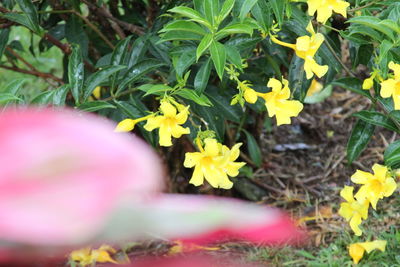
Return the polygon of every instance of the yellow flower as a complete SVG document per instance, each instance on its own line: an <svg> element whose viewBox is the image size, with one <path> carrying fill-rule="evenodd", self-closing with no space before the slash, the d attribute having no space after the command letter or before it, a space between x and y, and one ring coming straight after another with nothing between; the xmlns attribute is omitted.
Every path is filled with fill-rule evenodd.
<svg viewBox="0 0 400 267"><path fill-rule="evenodd" d="M323 89L323 85L316 80L317 79L313 79L309 88L307 92L307 96L311 96L314 95L314 94L319 92Z"/></svg>
<svg viewBox="0 0 400 267"><path fill-rule="evenodd" d="M395 64L392 60L389 64L389 68L394 71L394 78L390 78L386 80L381 82L381 89L380 94L383 98L387 98L391 96L392 96L394 102L394 106L395 110L400 110L400 64Z"/></svg>
<svg viewBox="0 0 400 267"><path fill-rule="evenodd" d="M258 97L257 92L249 86L251 86L251 84L249 82L245 81L239 81L238 83L238 87L243 91L243 95L245 99L248 103L254 104L257 101Z"/></svg>
<svg viewBox="0 0 400 267"><path fill-rule="evenodd" d="M373 86L374 76L373 78L372 76L368 78L363 81L362 89L367 90L371 89Z"/></svg>
<svg viewBox="0 0 400 267"><path fill-rule="evenodd" d="M147 131L151 131L159 127L159 142L160 146L172 146L172 137L176 138L180 138L184 134L189 134L191 129L180 126L180 125L185 123L188 117L189 111L189 106L184 107L178 114L176 109L170 102L163 100L165 101L161 101L160 110L163 115L148 118L146 123L144 127Z"/></svg>
<svg viewBox="0 0 400 267"><path fill-rule="evenodd" d="M185 154L185 158L184 165L186 168L190 168L194 167L194 171L191 179L188 183L198 186L203 184L205 178L212 187L217 188L230 189L234 184L229 180L228 175L234 177L238 175L240 168L246 164L242 162L235 162L240 153L239 147L241 146L241 143L234 145L231 150L227 147L217 142L217 140L212 138L206 138L204 141L205 147L203 148L198 139L197 141L200 152L189 152Z"/></svg>
<svg viewBox="0 0 400 267"><path fill-rule="evenodd" d="M118 262L112 259L109 253L114 254L117 252L110 246L106 245L102 245L101 247L97 249L93 249L93 250L89 247L84 248L79 250L72 251L70 254L70 259L74 261L79 263L82 267L83 266L91 265L97 262L103 263L108 262L118 264Z"/></svg>
<svg viewBox="0 0 400 267"><path fill-rule="evenodd" d="M97 86L93 91L92 93L93 95L96 99L100 99L101 97L101 87L99 86Z"/></svg>
<svg viewBox="0 0 400 267"><path fill-rule="evenodd" d="M333 11L340 14L344 17L348 16L347 15L346 11L350 4L345 1L341 0L307 0L308 8L308 13L311 17L312 16L317 12L317 21L323 23L321 24L325 24L327 20L331 17Z"/></svg>
<svg viewBox="0 0 400 267"><path fill-rule="evenodd" d="M143 118L133 119L125 119L118 123L118 124L114 130L114 132L128 132L133 130L136 124L140 122L148 119L154 116L154 114L150 114L150 115L142 117Z"/></svg>
<svg viewBox="0 0 400 267"><path fill-rule="evenodd" d="M356 199L361 201L365 200L369 201L374 209L376 209L376 205L379 199L392 195L395 190L397 186L396 181L389 175L387 167L378 164L374 164L372 168L374 174L373 174L359 170L356 171L351 177L352 182L363 185L355 195Z"/></svg>
<svg viewBox="0 0 400 267"><path fill-rule="evenodd" d="M269 117L276 116L277 124L278 126L284 124L291 124L291 117L297 116L303 108L303 104L296 100L287 100L290 96L290 90L288 86L288 81L283 78L283 84L278 80L274 78L270 78L268 82L267 86L272 88L272 91L268 93L258 93L258 95L264 99L265 103L268 113Z"/></svg>
<svg viewBox="0 0 400 267"><path fill-rule="evenodd" d="M366 250L369 254L372 250L377 249L381 250L383 253L385 250L385 246L386 248L387 241L383 240L375 240L375 241L359 243L355 243L351 244L348 248L349 252L349 254L352 258L354 263L356 264L360 261L363 256Z"/></svg>
<svg viewBox="0 0 400 267"><path fill-rule="evenodd" d="M328 66L326 65L322 66L317 63L314 58L315 55L324 40L324 36L320 33L315 33L311 21L310 22L307 27L307 31L312 35L307 37L307 35L296 38L296 44L291 44L280 41L275 36L271 35L271 40L276 43L283 46L288 47L295 50L296 55L304 60L304 71L305 69L307 79L311 79L314 73L316 75L320 78L325 75L328 70Z"/></svg>
<svg viewBox="0 0 400 267"><path fill-rule="evenodd" d="M359 236L363 233L359 227L363 219L367 219L368 215L368 211L369 203L366 201L361 202L354 199L353 194L354 187L346 186L341 190L340 194L347 202L341 203L340 208L338 213L348 221L352 230L354 231L355 235Z"/></svg>

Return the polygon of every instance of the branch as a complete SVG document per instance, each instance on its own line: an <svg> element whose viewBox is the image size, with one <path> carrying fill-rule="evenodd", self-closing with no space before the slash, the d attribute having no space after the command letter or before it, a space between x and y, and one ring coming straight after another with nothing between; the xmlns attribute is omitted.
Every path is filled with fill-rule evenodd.
<svg viewBox="0 0 400 267"><path fill-rule="evenodd" d="M41 78L45 80L50 79L57 82L61 84L64 84L63 80L57 77L50 73L46 73L35 70L27 70L16 67L12 67L4 65L0 65L0 69L1 68L18 72L35 76Z"/></svg>

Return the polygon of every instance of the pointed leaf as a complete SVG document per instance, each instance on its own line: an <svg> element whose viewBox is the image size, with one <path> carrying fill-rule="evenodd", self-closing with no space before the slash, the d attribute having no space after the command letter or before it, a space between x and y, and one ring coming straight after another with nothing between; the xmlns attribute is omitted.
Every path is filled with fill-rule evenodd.
<svg viewBox="0 0 400 267"><path fill-rule="evenodd" d="M215 41L211 43L210 49L211 57L213 61L215 68L220 79L222 80L223 77L226 60L226 53L224 45L216 41Z"/></svg>
<svg viewBox="0 0 400 267"><path fill-rule="evenodd" d="M366 122L367 122L374 125L383 127L388 129L399 133L399 130L391 119L387 117L383 114L379 112L373 111L369 111L363 110L352 115L359 118Z"/></svg>
<svg viewBox="0 0 400 267"><path fill-rule="evenodd" d="M26 16L28 20L30 25L30 29L37 33L41 33L41 29L39 25L39 21L37 12L36 8L33 4L32 0L16 0L19 6Z"/></svg>
<svg viewBox="0 0 400 267"><path fill-rule="evenodd" d="M221 10L218 17L219 21L217 22L222 22L230 13L234 6L235 2L235 0L225 0L221 8Z"/></svg>
<svg viewBox="0 0 400 267"><path fill-rule="evenodd" d="M68 76L69 82L71 85L71 91L77 105L80 101L80 97L82 93L82 89L84 80L84 67L83 60L80 47L77 45L73 45L72 48L72 52L69 58L68 67Z"/></svg>
<svg viewBox="0 0 400 267"><path fill-rule="evenodd" d="M213 35L211 34L206 34L201 41L198 47L197 46L196 55L196 60L198 60L204 52L208 49L211 44L213 40Z"/></svg>
<svg viewBox="0 0 400 267"><path fill-rule="evenodd" d="M182 89L178 91L175 94L187 99L191 100L198 104L202 106L212 106L212 104L208 98L204 94L198 95L194 90L186 89Z"/></svg>
<svg viewBox="0 0 400 267"><path fill-rule="evenodd" d="M244 19L253 7L257 2L259 0L244 0L243 4L240 11L239 18L242 22Z"/></svg>
<svg viewBox="0 0 400 267"><path fill-rule="evenodd" d="M358 158L361 153L365 148L369 142L371 137L373 134L375 129L375 125L373 125L362 120L358 120L354 126L350 137L347 146L347 155L348 163L350 164L355 160Z"/></svg>
<svg viewBox="0 0 400 267"><path fill-rule="evenodd" d="M203 93L208 83L211 71L211 60L209 57L203 64L200 68L195 77L194 84L194 86L197 92L199 93Z"/></svg>
<svg viewBox="0 0 400 267"><path fill-rule="evenodd" d="M82 104L78 106L78 109L88 112L94 112L99 110L108 109L113 109L117 108L113 105L105 101L91 101Z"/></svg>

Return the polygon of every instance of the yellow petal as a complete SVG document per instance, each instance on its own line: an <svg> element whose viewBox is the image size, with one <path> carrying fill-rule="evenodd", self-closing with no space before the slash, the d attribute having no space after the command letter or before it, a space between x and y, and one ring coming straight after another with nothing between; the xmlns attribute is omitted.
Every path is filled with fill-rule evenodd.
<svg viewBox="0 0 400 267"><path fill-rule="evenodd" d="M310 37L308 36L301 36L296 39L296 50L302 51L306 51L309 50L310 46Z"/></svg>
<svg viewBox="0 0 400 267"><path fill-rule="evenodd" d="M312 35L316 34L315 33L313 26L311 19L306 28L306 30ZM319 1L321 0L317 0ZM312 2L311 0L310 2Z"/></svg>
<svg viewBox="0 0 400 267"><path fill-rule="evenodd" d="M344 186L344 187L340 192L340 196L346 200L346 201L350 203L354 201L353 193L354 189L354 187L352 186Z"/></svg>
<svg viewBox="0 0 400 267"><path fill-rule="evenodd" d="M353 183L360 184L366 184L370 179L374 179L374 177L371 173L359 170L358 170L351 176L351 180Z"/></svg>
<svg viewBox="0 0 400 267"><path fill-rule="evenodd" d="M228 176L225 173L221 173L221 175L218 185L219 188L226 189L231 189L233 185L233 183L229 180Z"/></svg>
<svg viewBox="0 0 400 267"><path fill-rule="evenodd" d="M307 0L308 10L308 14L311 16L315 15L314 14L320 6L321 4L321 0Z"/></svg>
<svg viewBox="0 0 400 267"><path fill-rule="evenodd" d="M389 66L390 69L394 71L395 77L395 79L400 79L400 64L397 64L392 61L391 61L388 66Z"/></svg>
<svg viewBox="0 0 400 267"><path fill-rule="evenodd" d="M216 169L216 166L212 165L210 166L204 167L203 170L204 176L207 181L211 186L215 188L219 188L220 186L220 182L221 178L225 175L226 177L226 174L221 171Z"/></svg>
<svg viewBox="0 0 400 267"><path fill-rule="evenodd" d="M176 115L177 110L176 109L172 104L166 101L162 101L160 107L161 112L167 117L175 117Z"/></svg>
<svg viewBox="0 0 400 267"><path fill-rule="evenodd" d="M198 164L202 157L203 157L202 153L198 152L189 152L185 153L184 167L189 168L191 168Z"/></svg>
<svg viewBox="0 0 400 267"><path fill-rule="evenodd" d="M317 21L323 24L325 24L327 20L331 17L332 13L332 9L324 7L323 8L319 8L317 11Z"/></svg>
<svg viewBox="0 0 400 267"><path fill-rule="evenodd" d="M311 62L311 69L314 74L318 77L320 78L324 76L327 72L329 68L327 65L320 65L314 60L312 61ZM307 77L307 79L310 79L312 77Z"/></svg>
<svg viewBox="0 0 400 267"><path fill-rule="evenodd" d="M345 221L349 221L352 217L354 213L353 209L352 209L350 204L346 202L342 202L344 203L341 203L338 213L340 213L338 214L347 220Z"/></svg>
<svg viewBox="0 0 400 267"><path fill-rule="evenodd" d="M236 144L231 148L229 160L234 161L239 157L240 153L240 148L242 145L242 143L238 143Z"/></svg>
<svg viewBox="0 0 400 267"><path fill-rule="evenodd" d="M291 122L291 117L296 117L300 113L303 108L303 104L300 102L296 100L287 100L280 105L279 108L276 113L277 124L278 126L284 124L290 124Z"/></svg>
<svg viewBox="0 0 400 267"><path fill-rule="evenodd" d="M380 181L384 181L386 179L386 175L388 171L388 168L385 166L375 163L372 168L373 172L374 172L374 176L378 178Z"/></svg>
<svg viewBox="0 0 400 267"><path fill-rule="evenodd" d="M171 133L167 127L165 127L161 126L159 130L159 142L160 146L164 146L167 147L172 146L172 138Z"/></svg>
<svg viewBox="0 0 400 267"><path fill-rule="evenodd" d="M394 179L393 178L389 178L385 181L384 188L384 196L387 197L391 196L396 189L397 187L397 185Z"/></svg>
<svg viewBox="0 0 400 267"><path fill-rule="evenodd" d="M239 173L239 169L243 167L246 163L242 162L231 162L233 163L229 163L225 170L228 175L232 177L236 177Z"/></svg>
<svg viewBox="0 0 400 267"><path fill-rule="evenodd" d="M196 186L199 186L203 184L204 182L204 177L200 166L196 166L194 170L193 174L189 182L190 183Z"/></svg>
<svg viewBox="0 0 400 267"><path fill-rule="evenodd" d="M353 244L352 243L349 247L349 255L352 257L354 264L358 264L358 263L362 258L364 254L365 250L364 248L357 243Z"/></svg>
<svg viewBox="0 0 400 267"><path fill-rule="evenodd" d="M307 96L311 96L321 91L323 87L324 86L315 79L313 79L309 88L307 92Z"/></svg>
<svg viewBox="0 0 400 267"><path fill-rule="evenodd" d="M190 133L190 129L187 127L185 128L181 126L177 125L172 127L171 128L171 133L174 138L179 138L184 134L188 134Z"/></svg>
<svg viewBox="0 0 400 267"><path fill-rule="evenodd" d="M362 232L359 226L361 224L362 220L360 215L356 213L350 220L350 226L356 236L361 236L362 234Z"/></svg>
<svg viewBox="0 0 400 267"><path fill-rule="evenodd" d="M272 91L275 92L279 92L282 88L282 83L278 80L274 78L270 78L267 84L267 88L268 87L272 88Z"/></svg>
<svg viewBox="0 0 400 267"><path fill-rule="evenodd" d="M396 94L393 94L394 108L396 110L400 110L400 95Z"/></svg>
<svg viewBox="0 0 400 267"><path fill-rule="evenodd" d="M204 149L207 156L213 157L217 156L220 152L219 146L217 140L212 138L207 138L204 140L205 146L205 148Z"/></svg>
<svg viewBox="0 0 400 267"><path fill-rule="evenodd" d="M396 83L397 82L393 79L388 79L382 82L381 83L381 88L380 93L381 97L386 98L390 97L393 93L395 89Z"/></svg>
<svg viewBox="0 0 400 267"><path fill-rule="evenodd" d="M102 87L99 86L95 87L95 88L92 93L93 95L96 99L100 99L101 97L101 88Z"/></svg>
<svg viewBox="0 0 400 267"><path fill-rule="evenodd" d="M98 262L102 263L109 262L117 264L119 262L117 262L113 259L111 257L107 251L98 250L94 250L92 253L92 258L94 262Z"/></svg>
<svg viewBox="0 0 400 267"><path fill-rule="evenodd" d="M114 130L116 132L128 132L133 130L136 123L135 120L129 119L125 119L118 123L118 124Z"/></svg>
<svg viewBox="0 0 400 267"><path fill-rule="evenodd" d="M373 250L376 249L380 250L383 252L384 252L386 247L387 241L383 240L375 240L375 241L359 243L357 244L362 247L369 253Z"/></svg>
<svg viewBox="0 0 400 267"><path fill-rule="evenodd" d="M157 116L155 117L151 117L147 119L147 123L144 125L144 129L148 131L151 131L155 129L160 127L162 122L164 119L164 117L162 116Z"/></svg>
<svg viewBox="0 0 400 267"><path fill-rule="evenodd" d="M333 10L337 13L341 14L342 16L346 18L347 16L347 9L350 5L351 4L345 1L336 1L336 2L333 6Z"/></svg>
<svg viewBox="0 0 400 267"><path fill-rule="evenodd" d="M175 118L177 123L180 124L184 124L186 121L188 117L189 111L189 106L186 106L182 111L177 114Z"/></svg>

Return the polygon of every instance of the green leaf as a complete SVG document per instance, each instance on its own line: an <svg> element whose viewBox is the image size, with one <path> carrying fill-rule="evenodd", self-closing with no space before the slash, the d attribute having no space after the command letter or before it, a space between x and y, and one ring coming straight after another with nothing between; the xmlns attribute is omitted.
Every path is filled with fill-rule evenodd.
<svg viewBox="0 0 400 267"><path fill-rule="evenodd" d="M141 60L148 48L147 45L146 46L148 36L146 34L139 37L133 42L131 51L129 52L130 56L128 62L128 68L130 68Z"/></svg>
<svg viewBox="0 0 400 267"><path fill-rule="evenodd" d="M22 87L23 85L26 81L26 79L16 79L7 84L5 88L1 93L8 93L13 95L17 95L17 94Z"/></svg>
<svg viewBox="0 0 400 267"><path fill-rule="evenodd" d="M220 91L218 91L218 88L213 87L212 86L206 95L210 100L214 107L213 107L215 111L213 112L217 112L222 118L238 123L240 123L240 120L243 115L243 110L238 106L240 105L230 105L230 103L231 99L229 94L225 94Z"/></svg>
<svg viewBox="0 0 400 267"><path fill-rule="evenodd" d="M45 91L41 93L32 99L32 100L30 104L39 105L47 105L52 103L53 101L53 96L55 92L55 91L50 90L52 91Z"/></svg>
<svg viewBox="0 0 400 267"><path fill-rule="evenodd" d="M224 20L229 14L234 6L235 2L235 0L225 0L223 4L220 12L218 18L218 24Z"/></svg>
<svg viewBox="0 0 400 267"><path fill-rule="evenodd" d="M116 46L112 54L111 59L111 65L115 66L120 65L124 65L125 58L127 53L128 47L132 36L120 41ZM119 72L117 71L112 75L111 82L111 88L114 88L115 83L117 76Z"/></svg>
<svg viewBox="0 0 400 267"><path fill-rule="evenodd" d="M247 34L252 35L253 31L253 27L247 24L243 23L235 23L225 27L219 31L217 33L215 37L217 41L229 35L234 34Z"/></svg>
<svg viewBox="0 0 400 267"><path fill-rule="evenodd" d="M215 68L220 79L222 80L225 66L226 58L226 53L224 45L216 41L215 41L211 43L210 49L211 57L213 61L214 65Z"/></svg>
<svg viewBox="0 0 400 267"><path fill-rule="evenodd" d="M143 85L138 87L139 90L146 92L144 96L151 95L151 94L160 95L165 92L174 90L173 89L173 88L167 85L161 84L145 84Z"/></svg>
<svg viewBox="0 0 400 267"><path fill-rule="evenodd" d="M168 31L170 32L163 33L159 42L171 41L178 40L196 40L200 41L203 37L202 35L195 33L191 32L179 31Z"/></svg>
<svg viewBox="0 0 400 267"><path fill-rule="evenodd" d="M270 3L275 16L279 25L282 25L283 20L284 16L284 7L286 3L286 1L284 0L270 0Z"/></svg>
<svg viewBox="0 0 400 267"><path fill-rule="evenodd" d="M30 27L29 28L36 33L40 34L39 33L41 32L41 29L39 25L39 21L37 12L36 8L33 4L32 0L16 0L19 6L26 16L29 22Z"/></svg>
<svg viewBox="0 0 400 267"><path fill-rule="evenodd" d="M204 35L207 33L206 32L202 27L195 23L190 21L182 20L176 20L178 21L174 21L168 24L161 30L158 32L160 33L172 31L181 31L190 32L202 35Z"/></svg>
<svg viewBox="0 0 400 267"><path fill-rule="evenodd" d="M202 106L212 106L212 104L208 98L204 94L198 95L194 90L186 89L181 89L174 93L186 99L191 100L198 104Z"/></svg>
<svg viewBox="0 0 400 267"><path fill-rule="evenodd" d="M379 18L370 16L358 16L352 18L347 21L347 23L352 23L364 25L368 27L376 30L381 32L390 38L392 41L396 41L396 39L393 33L393 31L384 24L380 24L381 20Z"/></svg>
<svg viewBox="0 0 400 267"><path fill-rule="evenodd" d="M373 134L375 129L375 125L370 124L362 120L358 120L355 124L353 128L352 132L347 145L347 155L348 163L350 164L355 160L358 158L361 153L365 148L370 140L370 139Z"/></svg>
<svg viewBox="0 0 400 267"><path fill-rule="evenodd" d="M247 15L253 7L257 2L259 0L244 0L244 1L240 10L239 18L242 22L244 20Z"/></svg>
<svg viewBox="0 0 400 267"><path fill-rule="evenodd" d="M111 77L111 75L121 70L126 68L126 66L108 66L90 75L87 80L85 84L85 86L83 94L83 101L87 101L85 100L92 94L93 90L103 82L109 78Z"/></svg>
<svg viewBox="0 0 400 267"><path fill-rule="evenodd" d="M334 86L338 86L356 93L364 96L372 100L372 98L368 90L363 90L362 87L362 83L363 83L360 79L351 77L344 77L346 78L341 78L336 80L331 83Z"/></svg>
<svg viewBox="0 0 400 267"><path fill-rule="evenodd" d="M256 20L259 26L266 32L268 32L272 24L272 17L270 9L270 5L265 1L267 0L259 0L256 5L254 5L251 11L252 14Z"/></svg>
<svg viewBox="0 0 400 267"><path fill-rule="evenodd" d="M399 168L400 166L400 140L397 140L389 145L386 149L384 153L384 160L385 166L387 166L393 168Z"/></svg>
<svg viewBox="0 0 400 267"><path fill-rule="evenodd" d="M68 76L69 82L71 85L71 91L77 105L80 101L80 97L82 93L83 84L84 80L84 67L82 55L80 47L77 45L73 45L72 48L72 52L69 58L68 67Z"/></svg>
<svg viewBox="0 0 400 267"><path fill-rule="evenodd" d="M201 94L202 93L203 93L208 83L211 71L211 60L209 57L202 65L197 73L195 77L194 83L194 87L197 92Z"/></svg>
<svg viewBox="0 0 400 267"><path fill-rule="evenodd" d="M8 93L0 93L0 105L4 105L10 102L11 101L15 101L15 100L19 101L23 101L22 99L12 94Z"/></svg>
<svg viewBox="0 0 400 267"><path fill-rule="evenodd" d="M363 110L352 115L359 118L366 122L374 125L383 127L396 132L399 132L399 130L391 119L381 113L374 111L369 111Z"/></svg>
<svg viewBox="0 0 400 267"><path fill-rule="evenodd" d="M166 64L160 62L160 61L152 59L147 59L137 63L129 69L127 73L120 83L116 94L118 95L121 91L125 89L125 87L139 79L146 74L160 67L165 65Z"/></svg>
<svg viewBox="0 0 400 267"><path fill-rule="evenodd" d="M239 70L242 70L242 63L241 56L238 50L236 47L229 45L224 45L225 47L228 61L235 65Z"/></svg>
<svg viewBox="0 0 400 267"><path fill-rule="evenodd" d="M174 66L178 76L182 78L183 74L189 66L190 67L196 60L196 54L195 56L196 51L194 50L189 50L184 52L177 58L179 59L175 60L174 61Z"/></svg>
<svg viewBox="0 0 400 267"><path fill-rule="evenodd" d="M197 46L196 55L196 60L198 60L201 56L209 47L213 41L213 35L211 34L206 34L201 41L198 47Z"/></svg>
<svg viewBox="0 0 400 267"><path fill-rule="evenodd" d="M258 167L260 167L262 163L262 156L261 151L258 144L253 136L248 131L244 130L243 131L245 132L247 140L247 147L249 155L251 159L256 165Z"/></svg>
<svg viewBox="0 0 400 267"><path fill-rule="evenodd" d="M72 44L77 44L79 45L82 52L82 54L83 58L87 58L88 54L89 39L84 28L84 26L80 18L75 15L71 15L69 19L66 21L65 26L65 36L68 42Z"/></svg>
<svg viewBox="0 0 400 267"><path fill-rule="evenodd" d="M182 16L190 18L191 20L199 23L204 25L205 26L210 29L212 29L211 22L206 19L198 12L191 8L183 6L177 6L179 7L175 7L167 11L174 13L180 14Z"/></svg>
<svg viewBox="0 0 400 267"><path fill-rule="evenodd" d="M88 112L92 112L105 109L113 109L117 108L113 105L105 101L91 101L82 104L78 106L78 109Z"/></svg>
<svg viewBox="0 0 400 267"><path fill-rule="evenodd" d="M213 26L215 23L215 19L217 15L219 12L219 0L203 0L203 7L205 15L208 21L210 21Z"/></svg>
<svg viewBox="0 0 400 267"><path fill-rule="evenodd" d="M53 105L57 106L61 106L65 105L66 97L68 93L70 90L70 85L68 84L66 84L56 89L53 95Z"/></svg>
<svg viewBox="0 0 400 267"><path fill-rule="evenodd" d="M299 101L303 102L305 98L312 81L312 79L307 79L306 76L303 66L304 64L304 60L296 56L294 56L289 67L289 77L288 75L289 86L293 94L294 98L299 100Z"/></svg>
<svg viewBox="0 0 400 267"><path fill-rule="evenodd" d="M6 45L7 47L9 37L10 29L8 28L4 29L1 29L0 32L0 60L4 52Z"/></svg>
<svg viewBox="0 0 400 267"><path fill-rule="evenodd" d="M36 29L34 28L26 14L11 13L10 11L10 13L2 14L0 16L9 20L13 21L26 27L31 30L31 31L36 32Z"/></svg>

